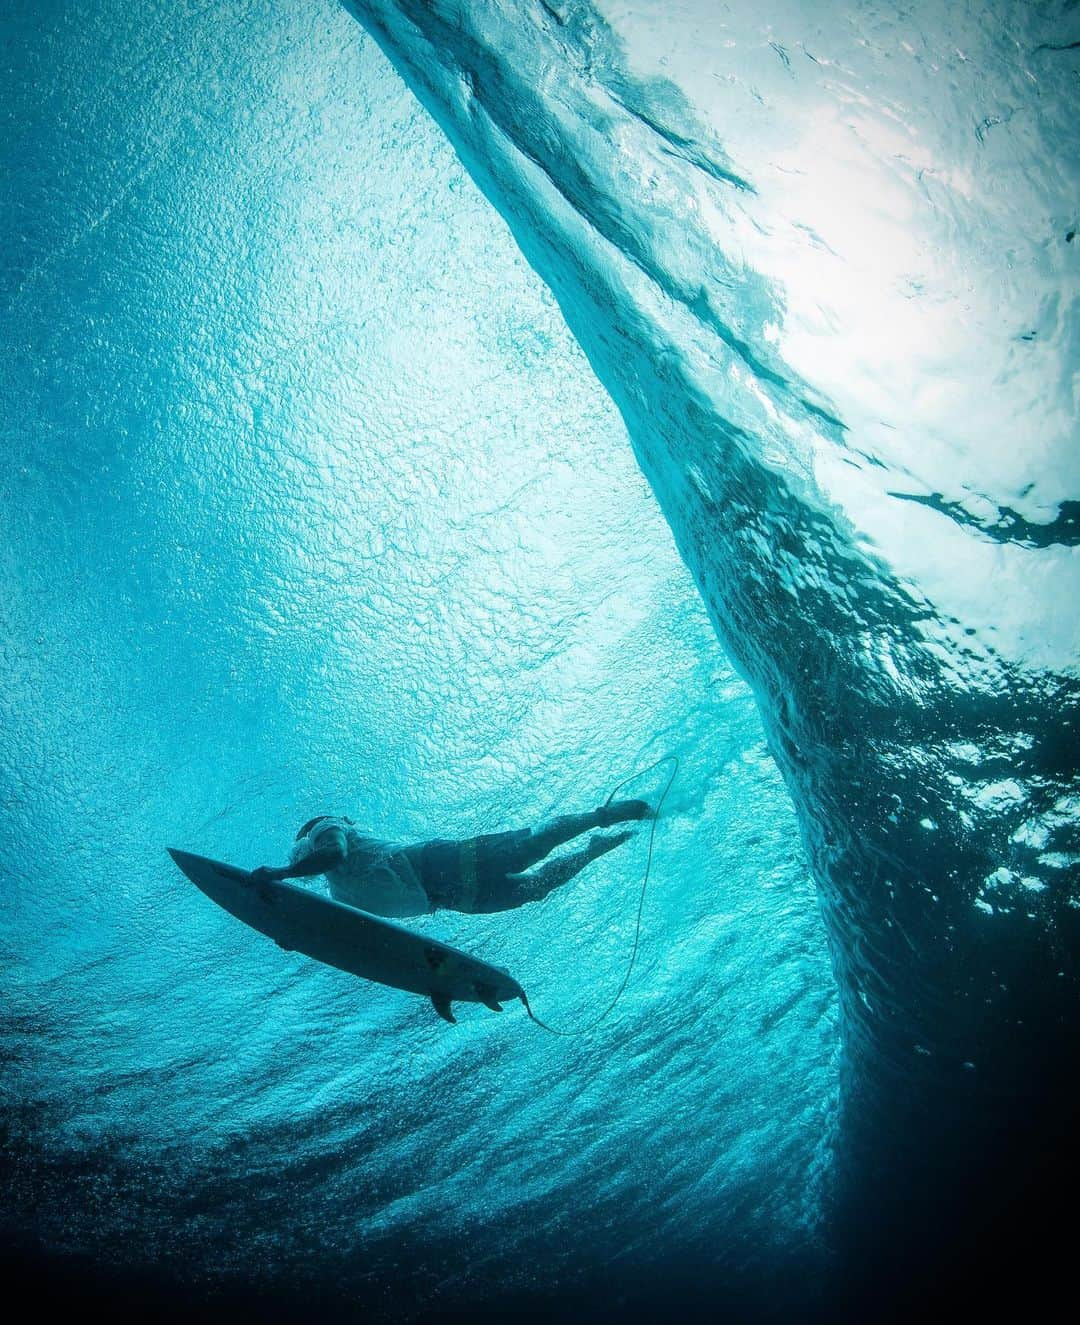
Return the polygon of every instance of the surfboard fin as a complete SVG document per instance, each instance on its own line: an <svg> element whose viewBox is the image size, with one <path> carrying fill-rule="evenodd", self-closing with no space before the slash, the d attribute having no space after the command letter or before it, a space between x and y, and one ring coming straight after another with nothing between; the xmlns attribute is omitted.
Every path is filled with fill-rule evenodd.
<svg viewBox="0 0 1080 1325"><path fill-rule="evenodd" d="M475 989L478 999L487 1007L496 1012L500 1012L503 1010L501 1005L496 999L493 991L491 987L485 984L476 984Z"/></svg>
<svg viewBox="0 0 1080 1325"><path fill-rule="evenodd" d="M431 1000L435 1010L439 1016L449 1023L456 1024L456 1019L453 1015L451 1008L451 1000L447 995L437 994L432 994Z"/></svg>

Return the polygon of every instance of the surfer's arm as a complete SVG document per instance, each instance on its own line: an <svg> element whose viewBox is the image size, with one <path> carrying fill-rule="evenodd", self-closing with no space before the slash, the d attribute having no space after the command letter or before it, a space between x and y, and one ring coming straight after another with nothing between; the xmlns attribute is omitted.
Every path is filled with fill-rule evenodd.
<svg viewBox="0 0 1080 1325"><path fill-rule="evenodd" d="M316 836L313 843L314 850L297 861L282 867L263 866L253 872L253 876L263 880L278 880L294 877L310 877L327 872L341 864L346 859L347 845L344 830L332 826Z"/></svg>

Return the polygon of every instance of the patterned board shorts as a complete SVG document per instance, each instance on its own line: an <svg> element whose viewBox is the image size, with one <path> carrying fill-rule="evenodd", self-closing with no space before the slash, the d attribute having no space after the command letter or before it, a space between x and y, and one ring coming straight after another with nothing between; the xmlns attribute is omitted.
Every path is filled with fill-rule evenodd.
<svg viewBox="0 0 1080 1325"><path fill-rule="evenodd" d="M531 835L529 829L522 829L459 840L436 839L425 843L419 854L419 871L422 884L434 907L447 907L468 912L483 906L488 888L503 883L507 874L526 869L531 862L521 848Z"/></svg>

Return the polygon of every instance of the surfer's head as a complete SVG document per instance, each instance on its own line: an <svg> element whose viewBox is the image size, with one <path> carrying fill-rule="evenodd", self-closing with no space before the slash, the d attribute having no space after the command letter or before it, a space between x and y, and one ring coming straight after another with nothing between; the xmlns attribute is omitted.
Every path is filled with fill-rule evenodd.
<svg viewBox="0 0 1080 1325"><path fill-rule="evenodd" d="M307 836L316 825L332 817L332 816L323 814L315 817L303 825L297 833L294 840L298 841Z"/></svg>
<svg viewBox="0 0 1080 1325"><path fill-rule="evenodd" d="M352 820L344 816L336 816L324 814L315 817L303 825L296 835L294 841L299 841L308 835L314 827L320 823L334 818L338 818L343 822L352 826Z"/></svg>

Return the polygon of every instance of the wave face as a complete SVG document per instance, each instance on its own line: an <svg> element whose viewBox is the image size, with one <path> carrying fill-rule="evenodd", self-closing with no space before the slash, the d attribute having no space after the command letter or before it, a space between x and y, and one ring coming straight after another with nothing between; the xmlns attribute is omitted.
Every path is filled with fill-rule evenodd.
<svg viewBox="0 0 1080 1325"><path fill-rule="evenodd" d="M152 1302L141 1318L208 1319L209 1304L233 1304L232 1319L364 1319L517 1319L530 1301L591 1302L612 1312L649 1289L724 1304L816 1291L822 1272L817 1195L836 1107L837 1014L824 932L793 812L746 685L733 674L613 408L551 298L430 118L360 26L337 6L88 2L5 7L4 263L0 265L0 568L0 1258L9 1293L11 1249L48 1272L36 1300L75 1284L82 1316L95 1292ZM423 1002L285 954L214 907L171 867L166 845L246 864L283 861L296 828L315 813L339 809L392 838L491 831L597 803L629 771L674 748L684 763L659 827L637 970L616 1013L590 1037L558 1041L510 1010L464 1009L450 1028ZM637 839L543 902L503 917L436 916L416 924L514 970L541 1016L560 1026L585 1021L617 987L630 948L645 846Z"/></svg>
<svg viewBox="0 0 1080 1325"><path fill-rule="evenodd" d="M886 12L875 4L706 4L357 0L351 6L439 121L547 284L618 409L720 637L752 687L796 808L822 896L842 1005L846 1200L882 1219L883 1190L922 1213L947 1204L943 1192L1001 1191L1068 1125L1067 1079L1078 1014L1077 676L1076 207L1079 160L1075 14L1070 5L923 5Z"/></svg>

